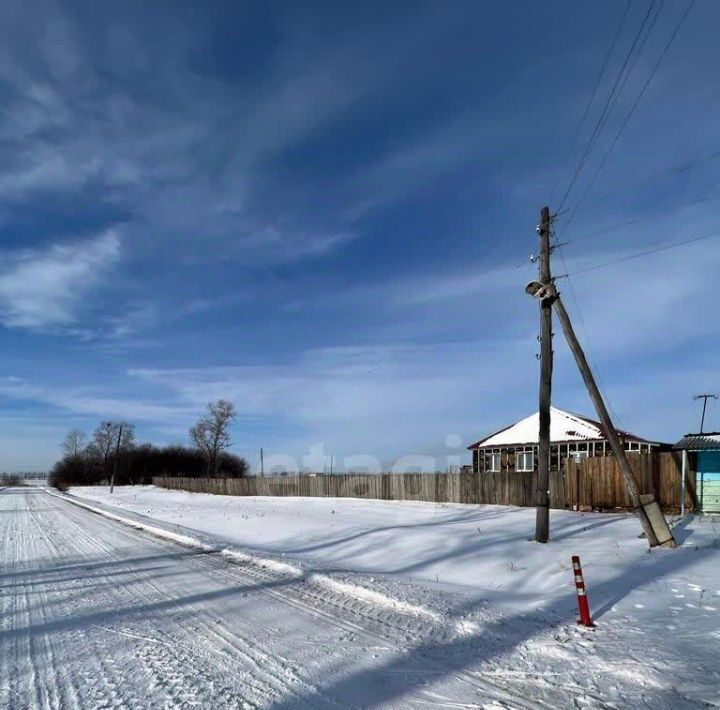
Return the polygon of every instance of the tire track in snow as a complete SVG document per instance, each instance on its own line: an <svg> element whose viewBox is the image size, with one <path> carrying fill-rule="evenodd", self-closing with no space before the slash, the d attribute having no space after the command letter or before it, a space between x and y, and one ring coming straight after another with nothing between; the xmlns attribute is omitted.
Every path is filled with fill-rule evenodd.
<svg viewBox="0 0 720 710"><path fill-rule="evenodd" d="M177 639L174 634L187 635L187 629L176 624L173 633L163 632L170 640L138 634L119 629L97 627L107 634L110 640L114 634L124 635L134 639L136 650L152 692L161 694L164 707L175 708L203 706L198 685L205 683L208 677L218 675L215 671L209 672L208 667L197 664L197 653L193 654L187 652L188 639ZM132 578L132 594L125 586L115 591L123 598L118 605L129 606L140 598L144 604L155 604L160 599L169 599L164 591L153 585L138 572L128 565L126 569L128 577ZM123 557L115 552L112 546L88 533L78 521L69 516L68 522L74 526L75 540L82 540L89 551L123 564ZM250 700L227 686L221 688L222 694L241 706L247 706ZM256 692L262 694L267 688L256 688ZM213 690L216 690L217 680L213 678ZM148 593L147 586L152 586L153 594ZM200 609L192 609L198 614Z"/></svg>
<svg viewBox="0 0 720 710"><path fill-rule="evenodd" d="M43 577L46 567L42 566L58 556L57 529L51 516L39 517L35 504L40 497L15 493L12 499L5 493L1 500L17 503L24 498L26 506L15 505L10 514L17 523L13 528L15 544L10 562L4 569L13 569L13 632L8 635L15 662L12 670L17 686L7 706L12 708L55 709L90 707L127 707L130 698L112 689L120 686L122 679L107 680L110 675L103 664L103 653L95 646L90 654L81 652L92 640L83 637L81 633L65 630L60 634L49 634L41 630L56 621L59 614L49 615L47 610L55 606L62 594L60 589L48 589L49 585L37 577ZM79 652L79 672L92 681L85 689L92 699L92 705L86 705L81 696L76 674L67 665L67 654L63 652L63 645ZM104 702L109 695L113 702Z"/></svg>
<svg viewBox="0 0 720 710"><path fill-rule="evenodd" d="M399 653L430 640L440 644L456 638L456 629L445 631L428 623L427 619L409 619L404 615L391 613L384 609L379 611L363 600L351 599L339 592L313 583L311 576L307 581L296 582L287 592L276 589L260 588L260 593L270 596L303 613L313 616L322 622L386 648L390 645ZM453 678L474 688L484 699L483 704L476 707L485 707L488 700L501 704L495 707L523 708L530 710L543 707L554 710L557 706L553 701L546 703L537 698L530 700L518 695L514 689L500 682L487 678L482 672L466 671L452 671L447 673L440 663L427 654L423 654L426 665L425 673ZM277 578L271 571L258 569L251 562L240 566L243 574L259 581L270 582ZM212 571L242 581L243 577L236 574L234 566ZM439 705L446 706L446 698Z"/></svg>
<svg viewBox="0 0 720 710"><path fill-rule="evenodd" d="M27 585L18 583L4 599L9 599L10 606L11 652L6 654L12 658L12 663L9 669L9 707L49 708L53 706L48 699L49 691L46 679L42 677L39 671L35 644L31 633L32 623L31 606ZM20 516L26 515L29 521L33 520L31 513L17 508L8 509L6 518L10 518L9 529L9 536L11 544L6 547L12 552L5 561L4 568L13 570L24 551L29 551L33 560L36 544L36 535L29 534L28 526L22 524ZM28 672L23 675L22 671L24 659L28 659ZM3 497L10 495L6 492Z"/></svg>
<svg viewBox="0 0 720 710"><path fill-rule="evenodd" d="M213 691L229 699L232 706L266 705L269 698L279 699L311 693L317 697L319 705L323 704L322 693L313 685L302 679L288 660L263 651L256 645L248 641L254 634L250 624L246 627L247 638L217 627L216 620L206 619L207 611L194 604L186 604L182 609L194 619L192 628L178 623L170 616L165 615L164 622L172 621L172 629L166 634L173 642L139 644L140 654L151 676L155 678L167 676L173 664L185 671L174 677L177 683L170 685L174 693L185 677L192 679L193 685L169 698L170 707L182 707L188 704L187 698L197 691L197 684L209 676L213 678ZM123 565L123 557L101 537L88 533L83 524L87 519L88 514L65 502L63 509L65 522L73 526L73 550L81 554L101 556ZM127 576L132 579L132 596L124 595L127 585L116 589L113 593L124 596L119 606L127 606L130 601L140 599L147 604L156 604L160 601L173 601L174 597L168 594L167 589L147 578L143 573L127 566ZM222 683L221 676L230 677L239 675L238 663L252 668L252 672L243 670L244 684L253 690L248 697L241 696L229 685ZM161 553L167 553L169 544L122 526L123 534L135 538L145 545L151 545ZM233 653L207 653L206 648L212 649L219 642ZM94 517L113 532L118 529L118 524ZM198 632L212 643L198 643ZM183 563L193 567L189 556L183 559ZM197 660L202 657L205 662L199 666ZM335 705L328 701L324 705Z"/></svg>
<svg viewBox="0 0 720 710"><path fill-rule="evenodd" d="M56 640L46 634L42 634L39 639L34 639L42 648L41 657L47 659L46 664L50 669L50 677L44 683L45 690L44 707L78 709L80 700L76 684L70 674L61 671L62 665L59 661L59 655ZM34 572L40 569L40 561L43 557L39 541L43 541L44 552L58 552L52 537L44 527L39 519L35 509L28 507L28 513L34 527L31 532L30 537L35 545L35 555L30 569ZM46 592L38 591L40 603L36 605L38 617L43 624L48 622L47 608L50 597ZM27 584L24 588L28 612L28 619L32 621L33 615L27 593Z"/></svg>
<svg viewBox="0 0 720 710"><path fill-rule="evenodd" d="M254 704L252 697L282 697L293 690L282 676L272 673L272 669L278 665L277 660L268 654L263 654L252 648L240 637L236 637L236 641L232 646L233 653L230 661L222 655L205 653L206 644L198 643L198 635L212 639L221 639L225 646L229 645L226 639L215 630L216 622L204 619L206 612L196 605L188 605L186 608L193 620L191 625L176 623L171 631L164 632L173 641L161 641L141 646L141 655L154 677L164 688L169 689L175 694L171 699L176 701L197 693L197 674L207 675L207 667L215 667L214 675L218 676L219 665L228 677L243 675L244 681L253 691L249 697L240 696L228 685L215 680L215 692L219 692L216 685L222 685L220 691L223 696L231 698L233 703ZM148 604L156 603L158 599L167 599L166 591L148 579L139 579L134 585L134 593L142 595ZM170 673L173 658L174 665L185 668L184 674L174 674L175 684L166 684L163 679ZM238 670L237 661L242 661L255 672L250 673L245 669ZM186 678L192 678L191 684L184 688L177 687L188 682ZM205 666L199 666L197 660L202 656L205 662ZM308 685L300 686L304 690Z"/></svg>

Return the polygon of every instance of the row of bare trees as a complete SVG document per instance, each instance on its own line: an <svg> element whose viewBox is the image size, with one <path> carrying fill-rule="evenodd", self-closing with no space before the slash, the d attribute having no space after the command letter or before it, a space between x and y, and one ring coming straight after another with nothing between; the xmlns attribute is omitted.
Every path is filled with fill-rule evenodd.
<svg viewBox="0 0 720 710"><path fill-rule="evenodd" d="M62 444L63 457L54 467L50 477L52 483L62 487L71 484L96 483L102 480L109 480L112 486L116 483L149 482L153 475L219 476L236 477L246 475L249 468L245 460L230 453L231 439L230 429L236 414L234 404L225 400L208 403L206 414L188 431L193 448L177 445L159 447L148 444L136 444L134 425L124 421L102 421L89 439L79 428L69 431Z"/></svg>
<svg viewBox="0 0 720 710"><path fill-rule="evenodd" d="M63 455L71 459L76 459L83 457L102 461L104 472L108 474L108 464L114 452L116 460L120 454L125 452L133 446L135 442L134 426L128 422L120 421L103 421L95 430L91 440L87 443L85 433L78 429L70 430L62 444Z"/></svg>

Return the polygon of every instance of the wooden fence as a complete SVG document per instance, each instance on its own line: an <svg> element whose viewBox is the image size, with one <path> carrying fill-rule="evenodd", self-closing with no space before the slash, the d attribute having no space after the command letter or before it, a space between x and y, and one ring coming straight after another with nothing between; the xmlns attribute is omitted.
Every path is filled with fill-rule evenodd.
<svg viewBox="0 0 720 710"><path fill-rule="evenodd" d="M631 503L615 458L609 456L584 459L579 462L569 461L565 478L566 502L568 507L579 509L597 509L632 508ZM664 452L656 454L630 454L628 457L641 493L653 493L663 509L671 511L680 510L681 488L681 453ZM698 509L695 489L695 472L690 470L686 472L686 510Z"/></svg>
<svg viewBox="0 0 720 710"><path fill-rule="evenodd" d="M355 474L324 476L306 476L228 479L157 477L153 479L155 485L170 489L240 496L346 497L350 498L528 506L534 505L535 473L502 472L475 474L470 472L458 474ZM550 505L557 509L572 508L584 510L627 508L631 506L614 456L569 462L568 471L553 471L550 475ZM667 510L678 511L680 498L680 456L673 453L647 454L632 454L630 458L641 493L654 493L661 506ZM688 472L686 506L689 511L694 508L694 473Z"/></svg>

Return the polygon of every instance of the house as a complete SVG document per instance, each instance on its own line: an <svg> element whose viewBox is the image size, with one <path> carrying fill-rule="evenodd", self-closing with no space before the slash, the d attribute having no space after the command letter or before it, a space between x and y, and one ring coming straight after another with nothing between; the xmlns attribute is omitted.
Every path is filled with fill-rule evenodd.
<svg viewBox="0 0 720 710"><path fill-rule="evenodd" d="M539 412L532 415L476 442L468 447L472 454L472 472L494 472L505 471L528 472L537 470L539 427ZM550 470L562 469L568 457L578 459L589 457L612 455L611 447L601 423L587 417L551 407L550 437L551 441ZM627 451L633 453L649 453L664 446L624 431L616 430Z"/></svg>
<svg viewBox="0 0 720 710"><path fill-rule="evenodd" d="M708 513L720 513L720 431L711 433L691 434L685 435L673 448L683 452L683 472L687 473L691 470L695 470L695 491L700 511ZM688 463L689 454L694 458L691 467ZM685 476L683 476L683 485L684 487Z"/></svg>

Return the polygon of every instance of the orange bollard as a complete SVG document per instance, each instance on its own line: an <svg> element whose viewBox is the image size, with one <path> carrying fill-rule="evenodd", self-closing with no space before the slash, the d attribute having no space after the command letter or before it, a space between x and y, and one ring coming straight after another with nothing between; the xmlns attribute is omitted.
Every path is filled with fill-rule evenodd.
<svg viewBox="0 0 720 710"><path fill-rule="evenodd" d="M579 556L573 556L572 559L577 595L579 613L580 617L578 623L591 628L595 626L591 617Z"/></svg>

